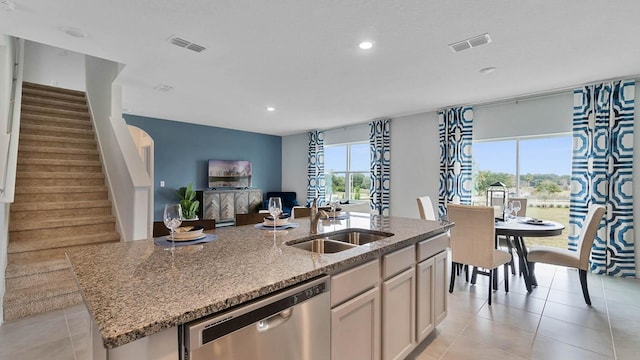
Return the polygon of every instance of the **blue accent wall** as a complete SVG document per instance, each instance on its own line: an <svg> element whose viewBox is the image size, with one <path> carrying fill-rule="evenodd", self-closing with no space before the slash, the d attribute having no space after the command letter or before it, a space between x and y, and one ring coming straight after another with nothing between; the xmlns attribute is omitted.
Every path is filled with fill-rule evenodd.
<svg viewBox="0 0 640 360"><path fill-rule="evenodd" d="M208 185L207 179L208 159L231 160L247 160L252 162L252 188L260 188L264 194L269 191L281 191L282 157L282 138L277 136L199 125L146 117L124 114L125 121L129 124L140 128L147 132L154 140L154 209L154 220L161 221L165 203L177 202L178 198L175 193L178 188L193 182L195 189L200 190L206 189ZM165 180L165 187L160 189L159 182Z"/></svg>

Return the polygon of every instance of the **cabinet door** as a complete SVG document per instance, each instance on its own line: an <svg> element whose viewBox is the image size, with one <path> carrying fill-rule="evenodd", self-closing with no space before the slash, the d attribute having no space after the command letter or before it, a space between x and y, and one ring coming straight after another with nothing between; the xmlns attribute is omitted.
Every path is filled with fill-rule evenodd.
<svg viewBox="0 0 640 360"><path fill-rule="evenodd" d="M215 193L210 191L205 191L203 195L203 209L204 213L203 218L206 219L213 219L219 222L220 218L220 200L219 193Z"/></svg>
<svg viewBox="0 0 640 360"><path fill-rule="evenodd" d="M252 212L250 211L249 210L249 192L247 191L238 191L234 193L235 207L235 214L247 214Z"/></svg>
<svg viewBox="0 0 640 360"><path fill-rule="evenodd" d="M354 298L331 310L331 359L334 360L380 360L380 295L379 286L374 288Z"/></svg>
<svg viewBox="0 0 640 360"><path fill-rule="evenodd" d="M446 318L448 306L447 302L448 300L448 283L449 279L448 272L448 251L445 250L434 257L434 285L433 289L434 295L434 311L435 325L439 324Z"/></svg>
<svg viewBox="0 0 640 360"><path fill-rule="evenodd" d="M415 346L415 268L413 265L411 268L388 280L383 283L382 296L382 360L403 359L412 351Z"/></svg>
<svg viewBox="0 0 640 360"><path fill-rule="evenodd" d="M257 189L253 189L255 190L249 190L248 211L251 212L257 212L261 209L263 208L263 203L262 194L261 190Z"/></svg>
<svg viewBox="0 0 640 360"><path fill-rule="evenodd" d="M417 264L417 276L416 280L417 284L416 315L416 335L418 344L424 339L435 329L434 306L434 283L435 285L434 256Z"/></svg>
<svg viewBox="0 0 640 360"><path fill-rule="evenodd" d="M235 197L233 192L219 192L220 200L219 209L220 213L220 217L217 221L235 221Z"/></svg>

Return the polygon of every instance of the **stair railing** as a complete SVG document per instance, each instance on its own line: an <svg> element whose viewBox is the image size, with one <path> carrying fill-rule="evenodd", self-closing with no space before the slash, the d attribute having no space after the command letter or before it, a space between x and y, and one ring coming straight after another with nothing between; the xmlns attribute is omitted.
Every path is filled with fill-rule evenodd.
<svg viewBox="0 0 640 360"><path fill-rule="evenodd" d="M14 199L19 134L21 110L24 57L24 39L18 39L12 38L7 47L15 52L15 62L11 69L12 88L9 95L11 100L8 103L8 115L6 121L6 131L1 131L0 136L0 203L11 203Z"/></svg>

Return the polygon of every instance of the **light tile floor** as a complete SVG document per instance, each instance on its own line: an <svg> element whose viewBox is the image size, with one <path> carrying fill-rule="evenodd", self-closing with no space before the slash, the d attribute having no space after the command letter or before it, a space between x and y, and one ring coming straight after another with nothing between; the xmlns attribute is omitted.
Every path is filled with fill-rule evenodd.
<svg viewBox="0 0 640 360"><path fill-rule="evenodd" d="M588 279L593 306L589 307L584 303L576 270L539 264L535 268L540 286L527 296L522 277L510 276L510 292L505 294L502 282L498 291L493 292L493 305L487 305L487 278L479 275L477 285L471 287L463 278L458 276L454 292L449 295L449 312L447 318L426 341L408 357L413 360L458 359L638 359L640 351L640 280L591 275ZM0 359L25 359L78 360L87 359L89 346L89 316L83 305L72 307L6 323L0 327Z"/></svg>

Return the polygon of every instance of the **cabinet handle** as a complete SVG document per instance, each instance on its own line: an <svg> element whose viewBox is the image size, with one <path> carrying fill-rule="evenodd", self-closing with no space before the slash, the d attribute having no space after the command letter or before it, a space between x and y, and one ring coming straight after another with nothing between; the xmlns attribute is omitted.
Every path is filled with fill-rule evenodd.
<svg viewBox="0 0 640 360"><path fill-rule="evenodd" d="M293 308L289 308L268 318L258 321L256 327L259 332L264 332L276 327L284 323L289 320L293 312Z"/></svg>

